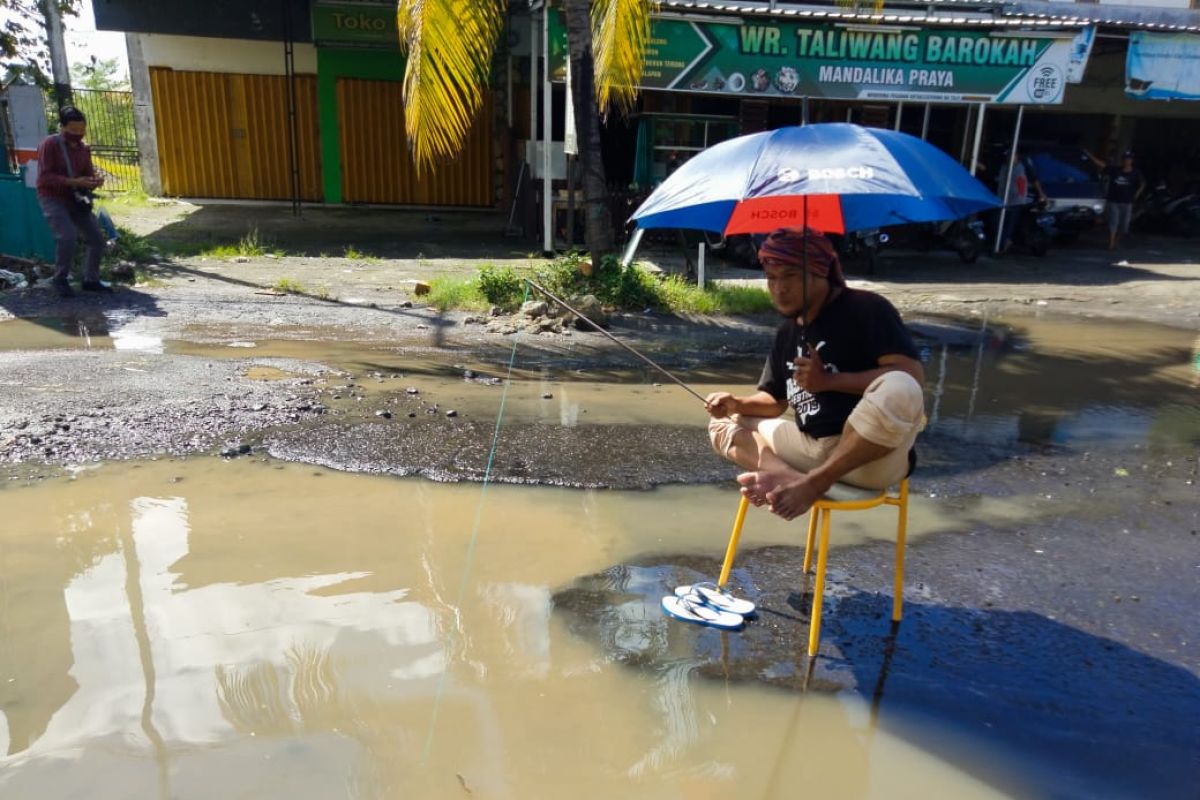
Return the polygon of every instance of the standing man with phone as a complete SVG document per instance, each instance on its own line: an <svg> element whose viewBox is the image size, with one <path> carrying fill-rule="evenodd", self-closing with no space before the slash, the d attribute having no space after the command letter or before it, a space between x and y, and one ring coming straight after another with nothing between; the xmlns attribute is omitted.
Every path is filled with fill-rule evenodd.
<svg viewBox="0 0 1200 800"><path fill-rule="evenodd" d="M52 280L55 291L63 298L74 294L69 282L77 240L82 235L88 246L81 287L84 292L112 292L111 288L100 281L100 262L105 244L105 238L93 213L92 192L103 183L92 163L90 149L83 141L86 131L86 119L82 111L67 105L59 111L60 133L47 136L39 146L37 192L41 209L56 239L56 267Z"/></svg>

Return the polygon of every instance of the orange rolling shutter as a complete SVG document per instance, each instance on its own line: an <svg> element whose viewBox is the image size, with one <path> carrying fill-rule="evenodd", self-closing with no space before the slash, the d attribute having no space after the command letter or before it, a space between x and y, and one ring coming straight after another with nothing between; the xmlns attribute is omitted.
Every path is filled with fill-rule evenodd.
<svg viewBox="0 0 1200 800"><path fill-rule="evenodd" d="M424 169L419 177L410 156L404 129L404 108L400 82L339 78L337 82L338 112L341 146L343 193L345 202L440 206L493 206L492 109L489 93L460 154L451 160L438 163L433 169Z"/></svg>
<svg viewBox="0 0 1200 800"><path fill-rule="evenodd" d="M179 71L163 68L150 68L163 193L172 196L242 199L288 199L292 195L288 154L287 84L284 76L250 75ZM314 202L321 199L320 159L315 76L295 77L300 198Z"/></svg>

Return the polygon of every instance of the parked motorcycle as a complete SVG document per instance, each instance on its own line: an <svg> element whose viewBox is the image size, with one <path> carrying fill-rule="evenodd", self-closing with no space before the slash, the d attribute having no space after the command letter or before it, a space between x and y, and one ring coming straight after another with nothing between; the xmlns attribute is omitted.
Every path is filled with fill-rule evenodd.
<svg viewBox="0 0 1200 800"><path fill-rule="evenodd" d="M986 247L986 238L983 221L972 218L924 223L915 223L891 229L888 233L888 245L907 245L921 252L927 252L943 249L956 253L962 262L968 264L974 263Z"/></svg>
<svg viewBox="0 0 1200 800"><path fill-rule="evenodd" d="M1013 247L1021 247L1034 256L1040 257L1045 256L1058 233L1054 214L1048 211L1044 203L1030 205L1024 210L1013 231L1012 240ZM1009 213L1014 211L1010 208Z"/></svg>
<svg viewBox="0 0 1200 800"><path fill-rule="evenodd" d="M1006 215L1016 213L1020 215L1011 235L1011 249L1021 250L1038 257L1044 256L1059 233L1054 215L1044 202L1027 205L1023 207L1011 207L1006 210ZM998 210L991 214L986 233L985 243L989 253L996 238L997 226L1000 220L1000 214Z"/></svg>
<svg viewBox="0 0 1200 800"><path fill-rule="evenodd" d="M880 250L887 244L890 238L889 234L878 229L864 229L857 231L849 232L843 235L829 235L831 240L843 263L859 261L865 264L867 274L874 274Z"/></svg>
<svg viewBox="0 0 1200 800"><path fill-rule="evenodd" d="M1141 232L1181 235L1189 238L1200 236L1200 193L1188 192L1172 197L1165 180L1159 180L1147 191L1145 196L1136 208L1132 225Z"/></svg>

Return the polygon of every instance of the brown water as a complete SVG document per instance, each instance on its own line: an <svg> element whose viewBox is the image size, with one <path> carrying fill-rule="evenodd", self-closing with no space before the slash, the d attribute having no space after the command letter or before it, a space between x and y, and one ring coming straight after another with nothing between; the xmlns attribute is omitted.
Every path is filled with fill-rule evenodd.
<svg viewBox="0 0 1200 800"><path fill-rule="evenodd" d="M730 486L669 487L646 493L446 484L339 474L297 465L199 458L104 466L30 484L0 483L0 797L575 798L991 797L996 791L968 774L974 764L1006 763L1001 753L977 752L948 763L876 726L870 705L857 695L786 694L694 678L697 656L687 651L659 671L632 670L566 629L549 597L578 577L658 552L721 555L737 500ZM1010 330L984 324L956 345L924 340L930 429L981 442L1194 448L1200 440L1192 334L1151 325L1023 320ZM279 358L320 361L350 373L328 379L329 387L354 383L334 405L370 409L415 385L423 399L482 418L494 418L502 387L463 379L463 368L502 378L503 365L420 361L393 348L357 342L281 341L163 342L133 318L0 324L2 347L116 347L219 358L246 358L250 378L283 382L305 374ZM505 418L568 426L620 422L693 424L701 436L705 417L691 396L645 372L525 368L511 388ZM1020 497L912 506L912 536L986 525L1010 527L1038 512ZM892 516L883 508L839 521L836 546L892 536ZM757 511L748 522L743 546L798 542L798 527ZM700 392L753 385L754 367L717 375L698 365L679 374Z"/></svg>
<svg viewBox="0 0 1200 800"><path fill-rule="evenodd" d="M736 500L724 487L679 487L635 493L445 484L348 475L268 462L193 459L100 467L26 486L10 481L0 492L0 798L200 798L529 798L862 797L992 797L996 792L967 774L874 726L869 706L857 696L792 695L695 679L691 652L655 673L629 669L568 632L549 604L551 593L577 577L644 554L685 550L720 554ZM747 543L794 542L797 528L757 513L747 525ZM917 536L964 522L938 519L919 503L913 527ZM860 541L868 532L847 522L838 526L841 541ZM1017 504L976 510L1009 519L1023 512ZM477 512L481 521L474 550L468 547Z"/></svg>
<svg viewBox="0 0 1200 800"><path fill-rule="evenodd" d="M918 336L925 368L929 430L987 444L1078 445L1086 447L1149 445L1167 449L1200 447L1200 341L1193 332L1144 323L1034 317L1017 319L931 320L935 325L951 324L957 333L949 340ZM414 385L432 403L478 417L494 417L501 387L462 379L464 368L497 380L505 376L506 357L489 363L417 357L401 348L377 342L312 340L303 328L285 332L294 338L250 341L234 330L204 328L200 343L160 338L150 321L119 310L89 316L0 323L0 349L104 347L225 359L255 359L248 374L266 380L292 378L285 361L272 367L271 359L317 361L349 373L325 381L329 386L357 384L336 406L366 410ZM506 419L572 426L585 423L704 424L705 416L696 399L652 371L633 369L564 369L524 363L518 340L518 359ZM758 375L757 359L713 370L704 362L678 368L676 373L701 395L717 390L750 391ZM511 338L497 338L500 347L509 347Z"/></svg>

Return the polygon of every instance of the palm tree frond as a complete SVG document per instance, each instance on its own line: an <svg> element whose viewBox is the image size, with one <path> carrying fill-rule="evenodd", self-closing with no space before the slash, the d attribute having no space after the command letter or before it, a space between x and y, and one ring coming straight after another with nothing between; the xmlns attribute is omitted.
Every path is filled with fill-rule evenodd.
<svg viewBox="0 0 1200 800"><path fill-rule="evenodd" d="M502 9L496 0L398 0L397 17L401 50L408 56L404 81L405 125L409 146L418 170L460 152L475 115L483 101L497 39L503 23Z"/></svg>
<svg viewBox="0 0 1200 800"><path fill-rule="evenodd" d="M657 5L646 0L593 0L591 8L597 101L600 108L606 111L614 104L623 114L632 109L644 66L646 47L649 43L652 6Z"/></svg>

